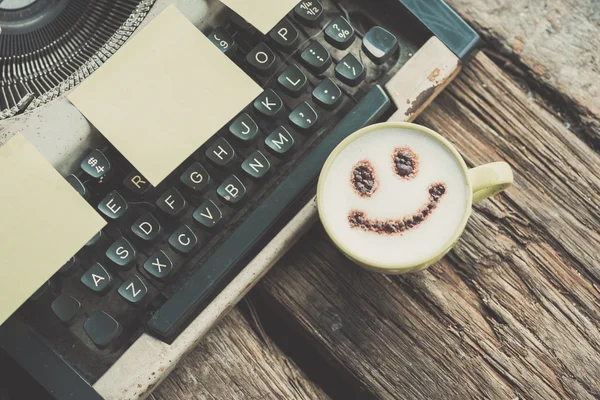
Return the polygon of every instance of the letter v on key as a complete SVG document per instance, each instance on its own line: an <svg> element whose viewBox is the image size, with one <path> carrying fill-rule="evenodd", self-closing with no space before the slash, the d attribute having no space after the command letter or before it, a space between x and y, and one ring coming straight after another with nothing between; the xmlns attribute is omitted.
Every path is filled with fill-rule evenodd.
<svg viewBox="0 0 600 400"><path fill-rule="evenodd" d="M295 97L299 97L305 90L307 86L307 78L299 68L295 65L290 65L278 78L278 82L281 88L289 95Z"/></svg>
<svg viewBox="0 0 600 400"><path fill-rule="evenodd" d="M203 227L207 229L213 229L218 226L223 217L223 216L221 211L212 200L208 199L203 202L195 211L193 215L194 220L200 224Z"/></svg>
<svg viewBox="0 0 600 400"><path fill-rule="evenodd" d="M279 96L271 89L266 89L254 102L254 107L257 112L262 116L271 119L278 117L283 111L283 102Z"/></svg>

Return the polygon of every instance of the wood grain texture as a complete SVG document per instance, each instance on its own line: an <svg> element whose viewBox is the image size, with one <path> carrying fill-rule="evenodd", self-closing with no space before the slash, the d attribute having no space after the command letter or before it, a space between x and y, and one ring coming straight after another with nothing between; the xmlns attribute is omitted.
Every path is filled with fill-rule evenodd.
<svg viewBox="0 0 600 400"><path fill-rule="evenodd" d="M546 99L555 107L561 109L563 119L574 118L574 122L584 125L573 129L580 129L583 136L588 137L590 142L600 151L600 55L600 2L596 0L503 0L495 1L447 0L448 4L460 13L483 37L490 50L494 50L506 57L504 64L518 75L523 75L532 86L543 89Z"/></svg>
<svg viewBox="0 0 600 400"><path fill-rule="evenodd" d="M188 400L195 399L323 399L328 398L316 385L312 384L290 359L285 356L267 337L259 337L237 308L228 314L211 332L194 351L189 354L154 392L149 399L161 400L182 399Z"/></svg>
<svg viewBox="0 0 600 400"><path fill-rule="evenodd" d="M302 331L335 370L344 371L350 383L361 389L364 397L426 399L488 398L493 399L590 399L600 397L600 231L600 157L550 113L538 106L511 78L481 53L417 121L442 133L457 146L470 166L503 159L514 167L516 182L506 193L478 204L460 244L441 262L423 272L390 278L360 270L335 250L320 227L316 227L271 272L253 294L257 302L279 311L273 316Z"/></svg>

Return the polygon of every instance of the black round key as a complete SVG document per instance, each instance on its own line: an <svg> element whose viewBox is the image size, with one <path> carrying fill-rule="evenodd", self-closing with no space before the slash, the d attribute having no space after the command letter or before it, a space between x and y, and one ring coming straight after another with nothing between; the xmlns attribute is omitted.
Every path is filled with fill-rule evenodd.
<svg viewBox="0 0 600 400"><path fill-rule="evenodd" d="M183 225L176 230L168 239L169 244L176 250L181 253L186 254L190 253L198 243L198 240L196 235L187 225Z"/></svg>
<svg viewBox="0 0 600 400"><path fill-rule="evenodd" d="M63 276L67 276L71 274L75 269L79 262L78 263L78 258L75 256L68 261L59 269L58 273Z"/></svg>
<svg viewBox="0 0 600 400"><path fill-rule="evenodd" d="M389 59L398 47L398 40L392 33L381 27L375 26L366 33L363 39L362 48L369 58L376 64L383 64L388 59Z"/></svg>
<svg viewBox="0 0 600 400"><path fill-rule="evenodd" d="M154 253L151 256L144 264L144 270L154 277L158 279L164 279L168 277L174 268L174 264L164 251L159 250Z"/></svg>
<svg viewBox="0 0 600 400"><path fill-rule="evenodd" d="M161 230L161 226L155 217L150 213L145 213L132 224L131 229L134 234L141 239L145 241L152 241L157 237Z"/></svg>
<svg viewBox="0 0 600 400"><path fill-rule="evenodd" d="M116 320L104 311L96 311L88 317L84 324L84 329L87 335L98 348L105 348L114 340L119 336L122 331L122 327Z"/></svg>
<svg viewBox="0 0 600 400"><path fill-rule="evenodd" d="M130 267L132 263L136 257L136 250L132 245L125 237L121 237L114 242L107 250L105 254L106 254L107 258L117 265L125 268Z"/></svg>
<svg viewBox="0 0 600 400"><path fill-rule="evenodd" d="M254 179L259 179L264 177L270 169L270 164L268 160L259 150L255 150L249 157L245 159L242 165L242 170L250 177Z"/></svg>
<svg viewBox="0 0 600 400"><path fill-rule="evenodd" d="M248 54L246 58L247 63L256 71L260 74L265 75L267 74L274 68L275 64L276 57L272 50L264 43L261 42L251 50Z"/></svg>
<svg viewBox="0 0 600 400"><path fill-rule="evenodd" d="M181 175L180 179L187 187L195 192L200 193L204 191L211 180L210 176L206 170L201 164L197 162L193 162L193 164Z"/></svg>
<svg viewBox="0 0 600 400"><path fill-rule="evenodd" d="M111 168L111 164L105 156L101 150L95 149L85 158L81 162L80 166L84 172L85 172L90 176L97 179L101 178L107 175Z"/></svg>
<svg viewBox="0 0 600 400"><path fill-rule="evenodd" d="M306 66L313 71L318 74L320 74L327 70L332 63L331 57L329 53L321 43L317 41L313 41L301 54L301 58Z"/></svg>
<svg viewBox="0 0 600 400"><path fill-rule="evenodd" d="M290 65L278 78L278 82L281 88L289 95L293 97L299 97L303 93L307 86L307 78L301 70L295 65Z"/></svg>
<svg viewBox="0 0 600 400"><path fill-rule="evenodd" d="M229 127L229 132L236 138L243 142L250 142L257 136L259 132L259 128L256 122L252 118L251 116L246 113L240 113Z"/></svg>
<svg viewBox="0 0 600 400"><path fill-rule="evenodd" d="M221 50L224 54L233 54L237 48L237 44L233 38L225 29L221 27L217 27L208 37L211 42Z"/></svg>
<svg viewBox="0 0 600 400"><path fill-rule="evenodd" d="M68 294L62 293L51 303L51 308L54 313L61 322L67 324L71 323L81 307L81 303L76 299Z"/></svg>
<svg viewBox="0 0 600 400"><path fill-rule="evenodd" d="M94 235L86 244L85 246L88 247L90 247L100 243L103 241L105 235L104 235L102 231L100 231Z"/></svg>
<svg viewBox="0 0 600 400"><path fill-rule="evenodd" d="M129 278L119 287L118 292L121 296L131 303L136 304L140 303L144 298L148 292L147 287L145 283L138 275L135 274Z"/></svg>
<svg viewBox="0 0 600 400"><path fill-rule="evenodd" d="M298 130L302 132L310 132L314 130L318 121L318 116L315 110L306 102L302 102L291 112L289 116L289 120L293 127Z"/></svg>
<svg viewBox="0 0 600 400"><path fill-rule="evenodd" d="M324 17L324 10L322 5L319 1L315 0L309 0L307 1L301 1L294 9L294 14L296 18L302 23L308 26L318 26Z"/></svg>
<svg viewBox="0 0 600 400"><path fill-rule="evenodd" d="M336 77L341 81L346 84L350 86L355 86L359 84L364 78L365 74L365 68L361 62L352 54L347 54L338 64L335 69Z"/></svg>
<svg viewBox="0 0 600 400"><path fill-rule="evenodd" d="M283 102L276 92L271 89L266 89L262 94L257 97L253 104L255 110L263 117L270 119L275 119L282 114L285 107Z"/></svg>
<svg viewBox="0 0 600 400"><path fill-rule="evenodd" d="M330 78L326 78L313 90L312 95L314 101L320 106L328 110L333 110L341 103L342 99L342 93L340 89Z"/></svg>
<svg viewBox="0 0 600 400"><path fill-rule="evenodd" d="M110 287L112 282L112 277L110 274L100 263L97 262L83 274L80 281L90 289L96 293L99 294L106 292Z"/></svg>
<svg viewBox="0 0 600 400"><path fill-rule="evenodd" d="M127 175L123 180L123 185L132 193L138 195L143 195L146 191L150 189L151 187L150 183L140 174L136 171L133 171Z"/></svg>
<svg viewBox="0 0 600 400"><path fill-rule="evenodd" d="M234 175L230 175L217 189L217 193L221 199L229 205L236 205L245 198L246 194L246 189L242 182Z"/></svg>
<svg viewBox="0 0 600 400"><path fill-rule="evenodd" d="M123 198L121 194L115 190L113 190L99 203L98 208L104 215L111 219L118 219L124 216L128 209L128 205L127 201Z"/></svg>
<svg viewBox="0 0 600 400"><path fill-rule="evenodd" d="M325 37L326 41L335 47L341 50L345 50L354 42L355 38L355 30L346 19L341 16L338 16L328 25L325 31Z"/></svg>
<svg viewBox="0 0 600 400"><path fill-rule="evenodd" d="M208 229L212 229L220 225L223 215L221 211L211 199L207 199L194 211L193 216L194 220L198 222L203 227Z"/></svg>
<svg viewBox="0 0 600 400"><path fill-rule="evenodd" d="M292 149L294 146L294 138L286 128L281 125L271 132L271 133L265 140L265 144L272 153L279 157L285 157L290 154Z"/></svg>
<svg viewBox="0 0 600 400"><path fill-rule="evenodd" d="M283 19L270 31L269 36L273 43L281 50L289 52L294 49L299 37L299 33L295 26L291 22L286 19Z"/></svg>
<svg viewBox="0 0 600 400"><path fill-rule="evenodd" d="M164 192L157 200L156 203L157 207L170 216L174 217L178 217L183 214L187 206L187 202L177 189L171 187Z"/></svg>
<svg viewBox="0 0 600 400"><path fill-rule="evenodd" d="M235 159L235 151L229 143L228 141L223 138L219 137L215 141L205 152L206 157L215 165L218 167L231 167Z"/></svg>
<svg viewBox="0 0 600 400"><path fill-rule="evenodd" d="M72 174L66 178L66 179L69 184L83 197L87 199L89 198L89 193L86 187L85 186L78 177Z"/></svg>

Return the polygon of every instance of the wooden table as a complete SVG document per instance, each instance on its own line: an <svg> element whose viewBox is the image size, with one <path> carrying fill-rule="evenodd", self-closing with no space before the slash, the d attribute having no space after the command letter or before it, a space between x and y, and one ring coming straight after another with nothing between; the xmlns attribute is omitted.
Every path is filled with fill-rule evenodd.
<svg viewBox="0 0 600 400"><path fill-rule="evenodd" d="M153 394L155 399L309 399L321 398L494 399L593 399L600 395L600 82L600 2L589 0L498 0L448 0L482 35L488 45L417 121L442 133L459 148L469 165L505 159L515 169L516 184L504 194L478 204L460 243L444 260L424 272L390 278L358 269L337 252L318 225L304 237L235 310L227 317Z"/></svg>

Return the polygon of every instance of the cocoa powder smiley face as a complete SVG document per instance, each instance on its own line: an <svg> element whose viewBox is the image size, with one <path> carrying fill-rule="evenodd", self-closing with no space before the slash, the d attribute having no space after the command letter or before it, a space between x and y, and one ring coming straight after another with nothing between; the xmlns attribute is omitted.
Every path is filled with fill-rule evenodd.
<svg viewBox="0 0 600 400"><path fill-rule="evenodd" d="M429 195L427 202L411 214L394 219L381 220L369 218L363 210L351 210L348 215L348 221L351 227L361 229L378 234L401 234L406 231L415 228L427 220L447 192L447 185L442 182L430 183L428 190ZM350 181L355 193L364 198L372 197L380 186L375 169L370 161L366 159L355 164L351 172ZM419 159L409 146L395 149L391 157L390 166L400 181L414 179L419 173Z"/></svg>

